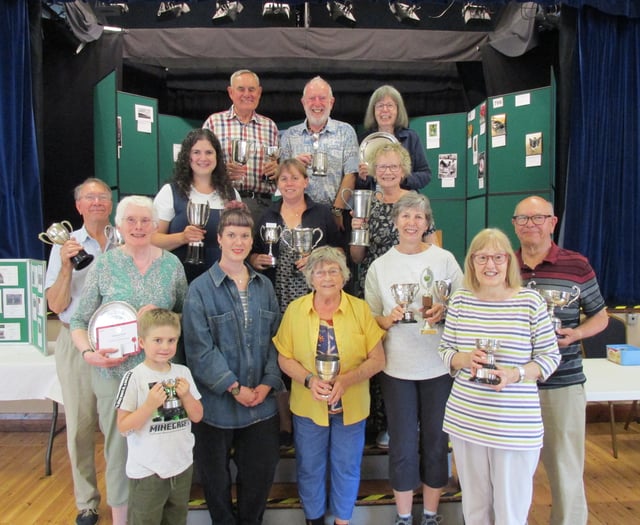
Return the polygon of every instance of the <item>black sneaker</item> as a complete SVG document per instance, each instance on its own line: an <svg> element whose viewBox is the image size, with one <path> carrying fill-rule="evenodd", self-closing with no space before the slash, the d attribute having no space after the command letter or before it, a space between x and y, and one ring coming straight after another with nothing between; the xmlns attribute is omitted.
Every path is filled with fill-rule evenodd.
<svg viewBox="0 0 640 525"><path fill-rule="evenodd" d="M76 525L94 525L99 521L99 516L97 510L93 509L84 509L77 515L76 520Z"/></svg>

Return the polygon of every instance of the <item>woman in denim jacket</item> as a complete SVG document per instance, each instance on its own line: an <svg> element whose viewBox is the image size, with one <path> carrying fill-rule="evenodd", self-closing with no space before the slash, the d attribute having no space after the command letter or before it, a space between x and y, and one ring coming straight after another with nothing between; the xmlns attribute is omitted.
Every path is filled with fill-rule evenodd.
<svg viewBox="0 0 640 525"><path fill-rule="evenodd" d="M202 480L206 500L213 524L260 524L279 457L279 424L274 390L280 389L282 382L275 348L271 340L279 327L280 315L274 289L269 279L254 271L245 261L252 247L253 220L247 208L239 201L231 201L221 214L218 231L218 241L222 254L220 260L191 283L183 310L183 322L186 358L202 397L204 417L202 422L194 426L195 442L194 458ZM232 451L237 470L237 508L233 509L231 493L232 480L228 466Z"/></svg>

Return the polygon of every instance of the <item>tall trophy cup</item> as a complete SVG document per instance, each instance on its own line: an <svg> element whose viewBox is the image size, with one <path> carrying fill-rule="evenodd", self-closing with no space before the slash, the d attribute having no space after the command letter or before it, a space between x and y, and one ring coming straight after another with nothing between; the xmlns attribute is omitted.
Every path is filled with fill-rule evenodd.
<svg viewBox="0 0 640 525"><path fill-rule="evenodd" d="M343 188L341 192L341 197L346 206L353 212L353 217L360 219L368 219L371 212L371 208L375 195L382 192L367 190L352 190L349 188ZM349 245L360 246L369 246L370 234L366 220L360 229L352 229L350 242ZM345 197L345 192L351 193L350 198ZM348 204L351 199L352 205Z"/></svg>
<svg viewBox="0 0 640 525"><path fill-rule="evenodd" d="M282 226L275 223L267 223L262 225L260 229L260 235L262 239L268 246L268 254L271 260L270 266L275 267L277 263L277 259L272 253L272 246L278 242L282 232Z"/></svg>
<svg viewBox="0 0 640 525"><path fill-rule="evenodd" d="M436 328L426 319L426 311L432 308L433 302L432 292L428 292L422 295L423 317L425 318L423 327L421 330L421 334L436 334L437 332Z"/></svg>
<svg viewBox="0 0 640 525"><path fill-rule="evenodd" d="M321 380L331 382L338 376L340 369L340 361L338 355L330 354L317 354L315 360L316 371ZM328 398L330 396L326 395L322 397Z"/></svg>
<svg viewBox="0 0 640 525"><path fill-rule="evenodd" d="M110 245L115 246L119 246L124 244L124 240L119 230L114 226L110 224L107 224L104 229L104 233L107 240Z"/></svg>
<svg viewBox="0 0 640 525"><path fill-rule="evenodd" d="M202 203L201 202L197 203L190 200L187 205L187 217L189 224L197 227L201 229L205 228L209 219L210 213L210 208L208 202ZM204 241L195 241L189 243L185 260L185 264L196 265L200 265L205 263L204 258Z"/></svg>
<svg viewBox="0 0 640 525"><path fill-rule="evenodd" d="M500 383L499 377L492 372L497 369L495 362L495 353L500 349L500 343L497 339L479 338L476 341L476 348L486 353L486 362L481 366L483 367L476 370L476 375L471 379L477 383L496 385Z"/></svg>
<svg viewBox="0 0 640 525"><path fill-rule="evenodd" d="M323 177L327 175L328 165L328 158L327 153L318 151L314 151L311 163L312 175L315 176Z"/></svg>
<svg viewBox="0 0 640 525"><path fill-rule="evenodd" d="M70 234L73 232L73 228L70 222L66 220L62 220L61 222L52 224L45 232L41 232L38 236L39 240L50 245L62 245L71 238ZM88 266L93 261L94 256L81 249L71 260L75 270L81 270Z"/></svg>
<svg viewBox="0 0 640 525"><path fill-rule="evenodd" d="M403 283L401 284L393 284L391 287L391 291L395 301L399 305L403 308L404 314L401 323L418 323L414 318L414 313L409 308L409 306L413 300L419 288L418 283Z"/></svg>
<svg viewBox="0 0 640 525"><path fill-rule="evenodd" d="M562 323L561 319L555 316L555 308L558 307L562 310L562 309L578 300L581 291L577 285L572 286L571 292L537 287L535 281L530 281L527 286L534 289L540 294L547 304L548 313L554 330L556 332L562 327ZM565 337L558 335L558 339Z"/></svg>
<svg viewBox="0 0 640 525"><path fill-rule="evenodd" d="M242 165L246 165L248 161L250 156L255 152L255 146L253 142L245 140L240 139L236 139L232 141L232 158L235 163Z"/></svg>
<svg viewBox="0 0 640 525"><path fill-rule="evenodd" d="M301 258L310 254L312 250L316 247L323 237L323 231L319 228L308 228L298 227L293 229L285 228L283 229L281 235L283 242ZM314 237L316 233L319 234L317 240L313 242Z"/></svg>

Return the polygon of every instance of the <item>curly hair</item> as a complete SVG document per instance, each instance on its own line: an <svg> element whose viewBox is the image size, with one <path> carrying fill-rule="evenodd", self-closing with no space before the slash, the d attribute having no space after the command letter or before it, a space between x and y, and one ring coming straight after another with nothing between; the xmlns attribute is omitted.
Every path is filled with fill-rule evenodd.
<svg viewBox="0 0 640 525"><path fill-rule="evenodd" d="M211 130L202 128L198 128L189 132L182 142L180 151L174 166L172 182L176 184L180 192L188 199L190 194L193 175L190 165L190 158L191 150L197 141L202 140L208 141L212 146L216 153L216 166L211 175L211 184L218 192L225 202L231 200L235 199L235 193L231 181L228 176L226 169L222 147L219 140Z"/></svg>

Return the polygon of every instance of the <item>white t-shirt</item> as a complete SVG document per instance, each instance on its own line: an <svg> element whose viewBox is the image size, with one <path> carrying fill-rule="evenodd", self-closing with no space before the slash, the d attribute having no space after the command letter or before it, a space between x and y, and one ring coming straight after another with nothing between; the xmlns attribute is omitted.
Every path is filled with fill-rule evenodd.
<svg viewBox="0 0 640 525"><path fill-rule="evenodd" d="M155 474L164 479L177 475L185 471L193 462L194 437L191 431L191 422L183 409L166 410L161 406L150 420L146 421L141 429L131 432L127 436L128 453L126 465L126 473L129 478L138 479ZM150 387L160 381L182 377L189 382L191 393L196 400L201 398L189 369L184 365L172 364L168 372L160 372L150 369L145 363L141 363L125 374L121 382L116 401L115 408L133 412L144 403L147 398Z"/></svg>
<svg viewBox="0 0 640 525"><path fill-rule="evenodd" d="M169 222L175 217L175 212L173 199L173 195L170 184L164 184L154 199L154 206L157 211L159 219L164 221ZM204 202L208 202L211 209L224 209L224 203L219 193L216 191L206 194L198 192L192 185L189 194L189 199L197 203ZM234 189L236 200L241 200L239 193Z"/></svg>

